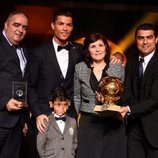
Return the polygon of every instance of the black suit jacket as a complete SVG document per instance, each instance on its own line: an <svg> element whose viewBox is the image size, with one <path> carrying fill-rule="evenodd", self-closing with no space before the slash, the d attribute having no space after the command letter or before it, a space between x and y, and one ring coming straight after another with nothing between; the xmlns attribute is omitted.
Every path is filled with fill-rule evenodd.
<svg viewBox="0 0 158 158"><path fill-rule="evenodd" d="M27 77L27 66L26 68L24 77L22 77L22 73L20 67L20 65L18 57L14 48L10 46L10 45L1 32L0 34L0 127L6 127L8 128L12 127L16 124L20 117L20 115L22 112L22 110L15 112L8 112L6 109L6 105L8 101L12 98L12 82L17 81L26 81ZM23 48L26 59L27 59L27 56L25 48L24 50Z"/></svg>
<svg viewBox="0 0 158 158"><path fill-rule="evenodd" d="M136 70L138 63L138 57L130 58L129 58L126 66L125 87L124 94L122 98L122 100L126 106L128 104L131 110L131 117L136 118L140 118L143 129L146 137L150 144L155 147L158 147L158 52L156 51L151 59L148 64L145 71L142 83L141 94L141 98L139 102L137 99L137 89L136 85L137 80L136 75Z"/></svg>
<svg viewBox="0 0 158 158"><path fill-rule="evenodd" d="M29 59L30 74L29 95L29 105L34 116L36 117L41 114L44 114L49 115L51 112L50 107L49 109L48 101L50 97L53 90L57 87L61 86L65 87L68 91L70 96L73 97L73 88L74 72L75 64L76 64L82 60L82 56L81 54L82 50L82 46L81 44L73 43L71 41L71 48L69 52L69 61L67 74L65 80L60 69L55 53L54 47L52 42L49 43L41 46L40 46L32 51L31 51Z"/></svg>

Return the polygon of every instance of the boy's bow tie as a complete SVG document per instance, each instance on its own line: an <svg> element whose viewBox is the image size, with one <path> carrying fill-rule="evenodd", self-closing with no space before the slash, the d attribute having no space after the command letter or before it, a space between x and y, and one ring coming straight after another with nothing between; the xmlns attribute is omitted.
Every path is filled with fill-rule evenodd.
<svg viewBox="0 0 158 158"><path fill-rule="evenodd" d="M62 117L55 117L55 119L56 121L61 120L65 122L66 121L66 117L64 116Z"/></svg>

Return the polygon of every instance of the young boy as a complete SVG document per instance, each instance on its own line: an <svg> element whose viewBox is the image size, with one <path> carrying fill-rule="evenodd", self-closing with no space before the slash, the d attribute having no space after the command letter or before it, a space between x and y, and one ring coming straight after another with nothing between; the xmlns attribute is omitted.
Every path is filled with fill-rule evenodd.
<svg viewBox="0 0 158 158"><path fill-rule="evenodd" d="M77 124L75 119L70 117L66 115L66 112L70 103L69 98L65 89L63 88L58 88L54 90L52 97L52 101L50 101L50 107L52 106L54 110L49 116L49 122L45 122L47 127L45 133L41 133L39 132L37 136L37 147L40 158L74 158L75 156L77 145Z"/></svg>

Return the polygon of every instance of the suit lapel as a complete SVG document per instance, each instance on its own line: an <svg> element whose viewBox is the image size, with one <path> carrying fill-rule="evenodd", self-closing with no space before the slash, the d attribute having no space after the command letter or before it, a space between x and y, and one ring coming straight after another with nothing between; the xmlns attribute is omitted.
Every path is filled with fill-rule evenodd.
<svg viewBox="0 0 158 158"><path fill-rule="evenodd" d="M74 65L73 60L73 56L72 58L73 54L70 50L69 55L68 67L65 79L70 77L74 71L72 70Z"/></svg>
<svg viewBox="0 0 158 158"><path fill-rule="evenodd" d="M20 67L20 62L15 49L9 44L7 40L1 32L0 34L0 39L3 46L4 44L4 48L6 49L7 54L9 54L9 57L13 57L14 58L16 63L20 70L21 70Z"/></svg>
<svg viewBox="0 0 158 158"><path fill-rule="evenodd" d="M66 135L64 134L68 132L66 131L70 132L68 131L70 127L70 119L71 118L67 117L66 118L65 126L63 134Z"/></svg>
<svg viewBox="0 0 158 158"><path fill-rule="evenodd" d="M58 131L58 134L59 132L62 136L62 134L61 130L60 130L58 125L52 113L50 116L52 118L49 120L51 125L53 126L56 131Z"/></svg>
<svg viewBox="0 0 158 158"><path fill-rule="evenodd" d="M52 68L54 72L56 75L57 78L59 75L60 78L64 78L61 71L60 67L58 63L57 58L56 56L54 47L52 43L50 43L48 52L50 52L50 57L52 60L52 64L53 62Z"/></svg>
<svg viewBox="0 0 158 158"><path fill-rule="evenodd" d="M70 78L74 72L74 67L76 63L76 58L75 57L77 49L73 44L73 43L70 42L71 47L70 45L69 58L68 67L66 77L65 79Z"/></svg>
<svg viewBox="0 0 158 158"><path fill-rule="evenodd" d="M127 72L130 76L131 83L132 87L131 87L135 95L137 95L137 72L138 64L139 56L134 56L133 58L132 56L130 62L128 66L129 67L126 71L128 70L130 72ZM132 64L135 63L137 64Z"/></svg>
<svg viewBox="0 0 158 158"><path fill-rule="evenodd" d="M133 87L135 95L137 95L137 74L139 61L139 56L136 60L135 58L135 62L132 62L137 64L133 64L134 69L133 72L134 70L133 83Z"/></svg>
<svg viewBox="0 0 158 158"><path fill-rule="evenodd" d="M1 42L4 46L4 48L8 48L6 50L9 55L10 53L9 57L10 56L16 59L17 60L15 60L18 65L19 65L19 69L20 67L19 60L15 50L8 42L2 33L1 32L0 37L2 42Z"/></svg>
<svg viewBox="0 0 158 158"><path fill-rule="evenodd" d="M8 42L2 33L0 33L0 38L2 45L4 45L5 50L6 48L6 54L9 54L9 57L14 58L14 61L16 64L21 73L21 77L22 75L22 74L20 66L20 61L15 48L8 43ZM23 48L23 49L24 54L27 60L28 56L28 55L25 48Z"/></svg>
<svg viewBox="0 0 158 158"><path fill-rule="evenodd" d="M92 71L90 67L89 69L86 65L86 69L85 73L86 71L85 78L85 82L88 86L89 84L89 87L91 87L90 80L91 75L91 71Z"/></svg>
<svg viewBox="0 0 158 158"><path fill-rule="evenodd" d="M16 50L12 47L10 46L12 50L13 51L9 51L12 55L12 57L13 55L16 60L15 61L21 71L20 66L20 61L17 54Z"/></svg>
<svg viewBox="0 0 158 158"><path fill-rule="evenodd" d="M158 52L155 52L153 56L150 60L148 64L144 73L143 81L143 85L147 80L149 76L150 77L151 72L153 72L153 65L156 61L157 63L158 57Z"/></svg>

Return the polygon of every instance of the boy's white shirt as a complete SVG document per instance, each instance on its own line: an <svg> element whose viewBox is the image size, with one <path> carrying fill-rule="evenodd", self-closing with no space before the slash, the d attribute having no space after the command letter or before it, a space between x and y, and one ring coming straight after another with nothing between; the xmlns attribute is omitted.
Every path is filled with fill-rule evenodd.
<svg viewBox="0 0 158 158"><path fill-rule="evenodd" d="M65 122L61 120L56 120L56 122L58 126L62 133L64 132L65 124ZM54 117L62 117L56 114L56 113L52 112L54 115ZM66 116L64 115L63 115L61 116Z"/></svg>

